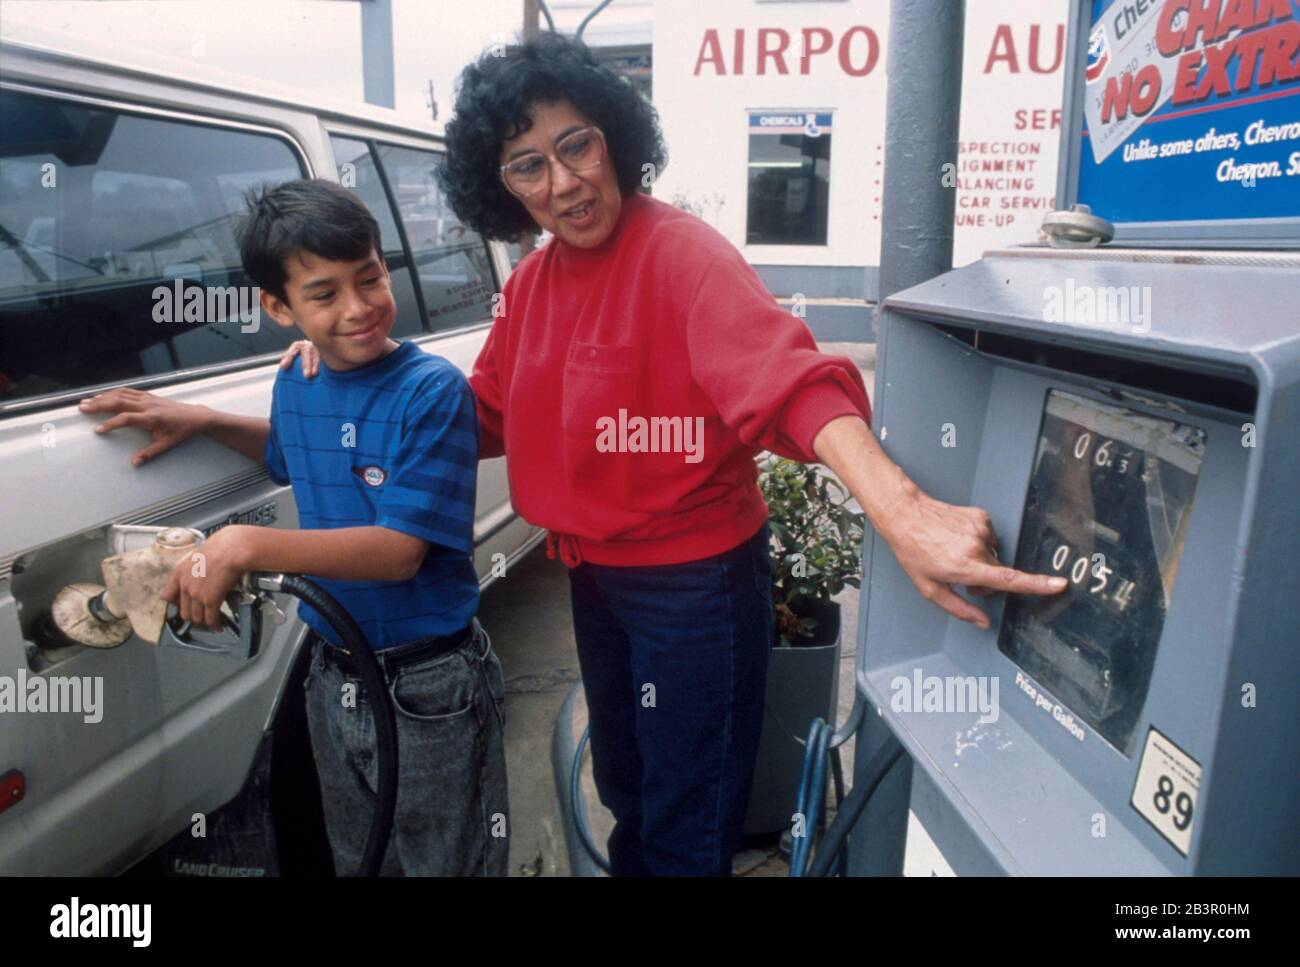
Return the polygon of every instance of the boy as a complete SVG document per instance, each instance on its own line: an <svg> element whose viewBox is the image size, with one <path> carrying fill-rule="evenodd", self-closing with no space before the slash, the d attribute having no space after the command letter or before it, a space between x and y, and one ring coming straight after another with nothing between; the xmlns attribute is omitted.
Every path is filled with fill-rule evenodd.
<svg viewBox="0 0 1300 967"><path fill-rule="evenodd" d="M302 529L294 531L232 525L215 532L203 545L205 577L183 560L163 592L186 619L217 628L220 604L244 571L299 573L313 577L355 617L380 660L395 704L399 750L399 791L392 835L384 864L385 874L505 874L507 855L502 676L499 663L477 621L478 584L471 558L477 459L476 403L466 379L450 362L389 338L396 313L377 222L354 195L329 180L295 180L251 196L239 243L245 270L261 289L260 307L282 327L298 326L319 352L324 368L310 381L294 366L277 374L269 419L236 416L130 389L117 389L81 402L82 413L117 413L95 430L102 434L126 425L147 430L153 439L132 458L136 467L200 432L264 464L271 479L292 486ZM305 604L298 607L314 650L306 685L309 727L336 871L343 875L357 870L369 828L377 776L374 728L358 675L324 620Z"/></svg>

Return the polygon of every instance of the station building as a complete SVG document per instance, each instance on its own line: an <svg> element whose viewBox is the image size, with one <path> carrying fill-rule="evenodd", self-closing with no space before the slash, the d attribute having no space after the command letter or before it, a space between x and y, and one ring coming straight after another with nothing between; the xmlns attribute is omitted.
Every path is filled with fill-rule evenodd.
<svg viewBox="0 0 1300 967"><path fill-rule="evenodd" d="M889 3L861 0L633 0L613 4L590 22L583 37L611 67L626 73L656 103L671 159L653 188L656 196L690 210L715 226L741 250L778 299L802 307L818 339L872 341L869 305L877 299L889 33ZM954 262L965 265L989 249L1036 239L1043 214L1053 211L1068 0L971 0L967 5L959 153L951 169L934 174L957 191ZM560 29L573 29L591 3L568 3L556 14Z"/></svg>

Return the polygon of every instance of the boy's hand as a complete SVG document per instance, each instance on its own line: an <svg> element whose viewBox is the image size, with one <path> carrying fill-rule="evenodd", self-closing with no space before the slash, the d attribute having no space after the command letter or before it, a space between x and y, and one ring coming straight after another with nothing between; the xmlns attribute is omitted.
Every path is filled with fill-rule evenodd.
<svg viewBox="0 0 1300 967"><path fill-rule="evenodd" d="M95 428L95 432L102 434L127 426L145 430L151 435L151 442L132 457L132 466L138 466L176 446L202 430L206 414L205 407L179 403L144 391L132 389L115 389L80 401L79 408L83 414L111 413L116 414Z"/></svg>
<svg viewBox="0 0 1300 967"><path fill-rule="evenodd" d="M319 352L309 340L299 340L294 342L287 348L282 356L279 364L281 369L286 369L290 367L294 358L300 355L302 360L302 372L305 377L310 378L315 376L319 369Z"/></svg>
<svg viewBox="0 0 1300 967"><path fill-rule="evenodd" d="M241 535L247 528L241 525L228 525L212 535L191 554L179 562L163 588L162 598L177 605L181 619L217 630L222 628L221 605L246 569L242 563L245 549Z"/></svg>

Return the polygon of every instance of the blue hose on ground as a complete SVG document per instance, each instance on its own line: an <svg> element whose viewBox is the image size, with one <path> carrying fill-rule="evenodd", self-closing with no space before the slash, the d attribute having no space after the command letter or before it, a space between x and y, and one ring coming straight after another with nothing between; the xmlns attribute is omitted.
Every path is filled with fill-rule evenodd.
<svg viewBox="0 0 1300 967"><path fill-rule="evenodd" d="M803 835L795 837L789 871L791 877L841 875L843 867L843 850L848 830L881 780L901 754L899 749L883 765L879 774L869 770L858 805L851 794L847 802L844 795L842 766L838 748L829 748L835 731L823 719L817 718L810 724L796 810L804 820ZM570 797L574 823L581 846L599 868L607 874L612 872L609 862L595 844L587 824L584 797L581 788L581 768L590 733L589 724L581 736L575 752L570 777ZM826 832L825 813L826 772L828 760L832 769L838 812L830 830ZM814 828L819 835L819 850L812 871L808 873ZM848 815L847 823L840 822Z"/></svg>
<svg viewBox="0 0 1300 967"><path fill-rule="evenodd" d="M581 769L584 755L590 734L590 724L584 730L575 752L570 782L570 800L572 804L573 819L581 845L598 867L608 875L613 875L609 861L602 855L592 839L586 820L585 800L581 788Z"/></svg>
<svg viewBox="0 0 1300 967"><path fill-rule="evenodd" d="M842 854L850 831L862 813L875 791L896 762L902 757L904 751L900 744L890 743L881 747L868 765L861 780L853 787L848 798L841 806L829 829L820 841L817 854L807 874L812 877L824 877L832 874L832 864L838 870L842 869Z"/></svg>
<svg viewBox="0 0 1300 967"><path fill-rule="evenodd" d="M848 833L879 784L901 755L901 748L895 748L890 755L878 755L868 767L863 779L846 800L844 794L842 768L838 748L829 748L835 730L822 719L817 718L810 724L795 814L803 819L802 835L794 837L789 873L791 877L842 875L846 861L845 849ZM825 827L826 760L830 758L836 792L837 814L828 831ZM816 860L811 861L814 830L818 841Z"/></svg>
<svg viewBox="0 0 1300 967"><path fill-rule="evenodd" d="M802 821L793 838L789 876L804 877L810 855L814 832L821 834L825 824L825 801L827 754L833 731L823 719L818 717L810 723L796 805L796 817Z"/></svg>

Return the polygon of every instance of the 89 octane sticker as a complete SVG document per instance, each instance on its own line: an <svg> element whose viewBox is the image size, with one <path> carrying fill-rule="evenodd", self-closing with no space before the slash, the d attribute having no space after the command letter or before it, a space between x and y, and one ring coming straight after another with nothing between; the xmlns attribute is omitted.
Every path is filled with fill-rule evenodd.
<svg viewBox="0 0 1300 967"><path fill-rule="evenodd" d="M1131 805L1184 856L1188 855L1193 827L1202 766L1154 728L1149 729L1131 799Z"/></svg>

